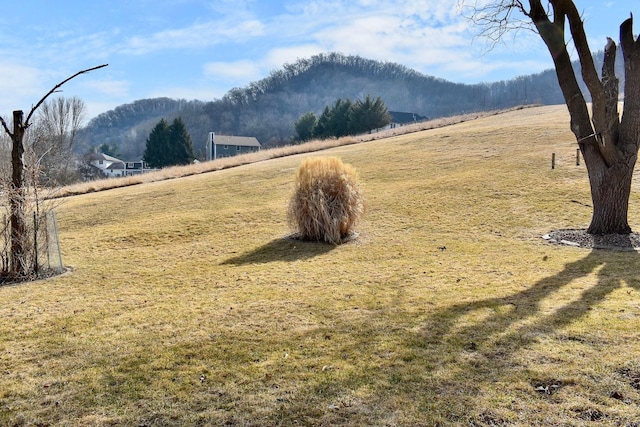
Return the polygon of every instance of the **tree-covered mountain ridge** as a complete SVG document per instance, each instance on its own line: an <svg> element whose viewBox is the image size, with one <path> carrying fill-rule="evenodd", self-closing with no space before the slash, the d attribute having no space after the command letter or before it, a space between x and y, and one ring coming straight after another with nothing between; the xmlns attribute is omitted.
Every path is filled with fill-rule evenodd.
<svg viewBox="0 0 640 427"><path fill-rule="evenodd" d="M558 104L564 102L557 81L555 71L551 69L538 73L498 82L471 84L456 83L423 74L399 64L334 53L326 53L299 60L271 72L269 76L240 88L233 88L220 99L209 101L162 98L144 99L120 106L94 117L81 132L82 148L89 149L106 143L117 147L121 155L129 159L140 158L151 130L160 119L172 120L181 116L192 138L196 155L202 155L209 132L231 135L254 136L265 146L277 146L292 142L295 136L294 121L307 112L319 113L338 99L362 99L369 95L381 98L390 111L408 112L431 118L443 117L472 112L499 109L528 104ZM602 52L595 55L596 62L601 62ZM621 69L618 73L623 88Z"/></svg>

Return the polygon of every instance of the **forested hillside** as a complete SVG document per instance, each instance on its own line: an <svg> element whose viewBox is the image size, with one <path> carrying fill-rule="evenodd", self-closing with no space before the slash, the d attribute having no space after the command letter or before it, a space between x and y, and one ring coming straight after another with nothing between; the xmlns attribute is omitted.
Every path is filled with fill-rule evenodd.
<svg viewBox="0 0 640 427"><path fill-rule="evenodd" d="M208 122L203 113L204 102L196 100L189 101L166 98L156 98L139 100L129 104L125 104L95 117L81 131L78 138L81 151L86 152L95 147L105 144L117 147L119 153L123 158L136 160L142 157L147 139L151 130L162 118L173 119L178 116L182 116L186 123L188 118L187 127L190 133L208 132ZM204 123L199 130L197 118L205 119Z"/></svg>
<svg viewBox="0 0 640 427"><path fill-rule="evenodd" d="M295 134L294 123L303 113L312 112L319 115L325 106L333 104L338 98L363 99L367 95L381 97L390 111L410 112L431 118L442 117L471 112L505 108L525 104L556 104L564 102L553 70L505 81L472 85L455 83L422 74L398 64L369 60L362 57L328 53L297 61L271 73L268 77L242 88L234 88L220 99L208 102L177 100L165 98L147 99L120 106L92 119L81 133L82 149L87 150L105 143L117 146L120 154L127 159L139 159L142 155L146 140L153 126L163 117L169 121L181 115L192 138L196 156L202 155L208 132L256 137L264 146L275 146L289 143Z"/></svg>

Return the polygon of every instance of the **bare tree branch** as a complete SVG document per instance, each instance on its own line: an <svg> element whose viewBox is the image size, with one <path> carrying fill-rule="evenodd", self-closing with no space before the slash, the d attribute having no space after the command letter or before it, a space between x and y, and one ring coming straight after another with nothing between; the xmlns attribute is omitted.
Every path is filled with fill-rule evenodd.
<svg viewBox="0 0 640 427"><path fill-rule="evenodd" d="M587 85L592 96L593 97L602 92L602 85L595 66L593 58L593 54L590 49L584 29L584 25L582 17L573 2L559 1L554 2L562 5L563 9L563 14L567 17L573 42L578 54L581 65L582 76L584 81Z"/></svg>
<svg viewBox="0 0 640 427"><path fill-rule="evenodd" d="M27 128L30 124L30 120L33 114L46 99L58 89L62 86L67 82L80 75L88 72L108 66L108 64L104 64L99 66L94 67L80 71L69 77L56 85L33 107L28 115L24 125Z"/></svg>
<svg viewBox="0 0 640 427"><path fill-rule="evenodd" d="M472 23L480 29L477 37L484 38L490 41L490 51L509 32L525 29L529 30L533 29L530 20L518 19L513 16L514 11L520 11L523 15L528 16L525 8L523 4L520 0L501 0L490 4L486 4L479 6L476 1L473 5L468 6L471 11L470 19Z"/></svg>
<svg viewBox="0 0 640 427"><path fill-rule="evenodd" d="M5 121L1 116L0 118L0 122L8 135L11 136L12 136L12 133L8 127Z"/></svg>

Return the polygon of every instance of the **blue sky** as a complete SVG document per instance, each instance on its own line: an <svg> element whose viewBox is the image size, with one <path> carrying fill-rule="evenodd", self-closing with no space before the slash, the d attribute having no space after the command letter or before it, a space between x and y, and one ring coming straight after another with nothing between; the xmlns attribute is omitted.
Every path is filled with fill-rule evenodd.
<svg viewBox="0 0 640 427"><path fill-rule="evenodd" d="M210 100L222 97L228 90L259 80L285 64L323 52L338 52L383 61L396 62L425 74L463 83L495 81L541 71L553 65L539 37L527 30L506 38L490 51L486 40L474 37L478 31L464 15L460 0L385 1L381 0L211 0L81 0L24 0L14 6L6 5L0 18L0 113L5 117L18 108L26 111L58 82L80 70L108 62L109 67L76 78L63 87L63 96L79 96L87 105L89 118L120 105L139 99L164 96L175 98ZM619 24L632 12L640 18L640 3L636 0L597 1L575 0L583 14L592 49L602 50L609 35L617 41ZM465 0L467 4L480 3L487 0ZM640 21L636 20L634 32L639 33Z"/></svg>

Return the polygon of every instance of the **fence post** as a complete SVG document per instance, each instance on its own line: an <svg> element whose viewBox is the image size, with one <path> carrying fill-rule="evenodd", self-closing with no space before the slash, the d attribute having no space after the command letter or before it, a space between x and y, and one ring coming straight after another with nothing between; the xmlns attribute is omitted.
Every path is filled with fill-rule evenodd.
<svg viewBox="0 0 640 427"><path fill-rule="evenodd" d="M577 148L576 151L576 166L579 166L580 164L580 148Z"/></svg>
<svg viewBox="0 0 640 427"><path fill-rule="evenodd" d="M55 239L57 247L58 257L59 261L59 265L60 271L64 271L64 267L62 258L60 241L57 220L57 216L55 212L56 211L50 211L53 220L53 224Z"/></svg>
<svg viewBox="0 0 640 427"><path fill-rule="evenodd" d="M39 270L38 249L38 243L37 239L38 231L37 216L37 212L33 211L34 229L34 272L36 276L39 274Z"/></svg>
<svg viewBox="0 0 640 427"><path fill-rule="evenodd" d="M556 157L556 153L552 153L552 161L551 166L552 170L555 169L555 163Z"/></svg>

